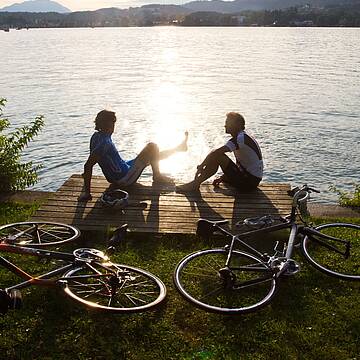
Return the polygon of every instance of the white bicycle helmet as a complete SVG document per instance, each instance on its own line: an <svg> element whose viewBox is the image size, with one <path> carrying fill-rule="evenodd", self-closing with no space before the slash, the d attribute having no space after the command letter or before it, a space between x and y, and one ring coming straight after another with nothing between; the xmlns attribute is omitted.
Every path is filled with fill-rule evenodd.
<svg viewBox="0 0 360 360"><path fill-rule="evenodd" d="M117 190L106 192L104 192L100 198L100 202L101 202L103 206L121 209L125 208L128 204L129 195L126 191L118 189Z"/></svg>

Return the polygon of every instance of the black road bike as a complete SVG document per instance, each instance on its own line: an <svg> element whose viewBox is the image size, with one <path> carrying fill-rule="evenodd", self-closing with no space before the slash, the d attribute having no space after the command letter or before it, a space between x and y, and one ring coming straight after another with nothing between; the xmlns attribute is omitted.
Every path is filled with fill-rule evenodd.
<svg viewBox="0 0 360 360"><path fill-rule="evenodd" d="M290 192L293 197L291 215L276 218L268 215L256 218L245 219L239 226L245 231L235 235L223 227L228 220L216 222L200 219L197 226L197 234L207 240L214 232L222 234L230 240L224 248L204 250L190 254L183 258L177 266L174 275L174 282L177 289L184 298L193 304L208 311L225 314L241 314L255 311L269 304L275 295L279 280L283 277L293 275L300 270L300 266L292 257L293 251L299 241L303 253L307 261L317 269L328 275L344 280L360 281L360 225L344 223L332 223L320 225L315 227L308 224L306 218L308 214L306 203L311 192L319 192L305 185ZM272 256L260 251L249 244L249 239L284 229L290 229L288 240L284 243L277 242ZM246 251L239 250L240 246Z"/></svg>

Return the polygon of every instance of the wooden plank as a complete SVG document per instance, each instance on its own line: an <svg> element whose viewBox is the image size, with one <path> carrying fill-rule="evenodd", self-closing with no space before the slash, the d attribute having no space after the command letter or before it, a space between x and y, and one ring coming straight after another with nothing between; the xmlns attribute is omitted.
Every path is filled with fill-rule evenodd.
<svg viewBox="0 0 360 360"><path fill-rule="evenodd" d="M150 217L160 219L164 221L183 222L187 219L191 219L192 223L194 218L205 217L232 218L245 216L249 214L287 214L286 209L280 209L269 211L269 209L247 209L232 211L217 212L211 209L199 211L199 210L183 212L158 212L150 211L145 212L127 211L123 214L119 212L108 212L96 213L91 210L87 212L57 211L48 211L48 209L41 209L37 211L37 215L49 215L49 217L63 217L85 219L100 219L107 218L105 219L115 220L119 218L127 220L134 220L148 218Z"/></svg>
<svg viewBox="0 0 360 360"><path fill-rule="evenodd" d="M170 186L165 184L161 189L159 186L151 186L151 184L137 184L133 186L126 189L127 191L141 193L149 191L153 193L161 193L174 192L176 187L175 185ZM290 187L279 187L274 185L269 187L260 186L257 190L252 192L264 191L268 193L275 192L285 192ZM61 187L61 189L70 188L80 192L83 188L83 184L79 182L65 182ZM245 194L235 189L221 184L219 188L224 194L228 193L228 195L241 194ZM202 184L200 189L202 193L206 193L214 194L214 187L210 184ZM100 184L96 185L92 183L91 190L92 188L92 192L101 192L108 188L108 186Z"/></svg>

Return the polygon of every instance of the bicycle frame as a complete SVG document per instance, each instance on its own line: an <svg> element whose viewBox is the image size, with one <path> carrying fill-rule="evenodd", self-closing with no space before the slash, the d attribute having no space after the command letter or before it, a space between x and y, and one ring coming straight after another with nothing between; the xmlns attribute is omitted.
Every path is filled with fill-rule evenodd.
<svg viewBox="0 0 360 360"><path fill-rule="evenodd" d="M231 259L232 253L234 250L236 243L240 243L242 247L249 251L264 261L268 261L270 257L267 255L260 252L256 249L244 241L244 239L257 236L258 235L274 232L285 229L291 229L287 246L286 252L281 255L289 259L292 253L295 240L295 238L298 232L298 225L295 223L290 221L285 223L274 225L264 228L250 231L243 233L234 235L229 232L218 225L215 225L216 229L223 234L229 237L231 237L231 241L229 245L227 245L229 251L227 259L225 266L228 267Z"/></svg>
<svg viewBox="0 0 360 360"><path fill-rule="evenodd" d="M39 276L34 277L0 255L0 265L17 275L25 281L16 285L7 288L8 290L17 289L21 289L32 285L49 286L54 286L58 280L58 279L49 280L53 277L64 273L73 267L75 263L75 257L73 254L26 247L17 246L4 243L0 243L0 252L4 252L20 254L34 256L42 258L47 258L67 261L71 263Z"/></svg>

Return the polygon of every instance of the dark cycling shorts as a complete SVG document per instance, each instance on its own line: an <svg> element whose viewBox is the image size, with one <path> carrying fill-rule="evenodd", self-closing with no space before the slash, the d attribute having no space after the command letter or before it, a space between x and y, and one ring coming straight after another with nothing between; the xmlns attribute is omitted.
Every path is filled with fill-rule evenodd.
<svg viewBox="0 0 360 360"><path fill-rule="evenodd" d="M240 190L245 191L254 190L260 183L261 179L254 176L248 173L243 171L229 158L229 162L226 168L222 169L224 173L223 181L235 187Z"/></svg>

